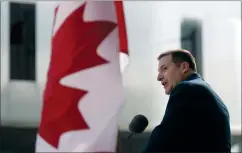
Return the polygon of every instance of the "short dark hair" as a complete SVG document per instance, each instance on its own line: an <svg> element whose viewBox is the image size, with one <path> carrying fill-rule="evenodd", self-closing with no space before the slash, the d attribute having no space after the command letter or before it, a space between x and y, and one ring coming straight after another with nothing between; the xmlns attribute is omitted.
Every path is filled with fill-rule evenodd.
<svg viewBox="0 0 242 153"><path fill-rule="evenodd" d="M172 55L172 59L175 64L179 64L183 62L187 62L188 63L190 68L194 71L196 72L197 71L195 59L193 55L188 51L184 49L176 49L172 50L169 50L160 54L157 59L159 60L163 57L168 55Z"/></svg>

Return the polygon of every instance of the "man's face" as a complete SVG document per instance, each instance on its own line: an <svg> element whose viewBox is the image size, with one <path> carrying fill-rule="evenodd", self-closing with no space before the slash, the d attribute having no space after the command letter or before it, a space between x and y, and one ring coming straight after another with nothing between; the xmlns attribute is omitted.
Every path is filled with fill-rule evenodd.
<svg viewBox="0 0 242 153"><path fill-rule="evenodd" d="M182 65L183 64L178 65L174 63L172 59L172 55L167 55L163 57L159 60L158 71L158 75L157 80L160 81L162 86L164 87L165 91L166 94L169 95L176 85L183 80L184 76L184 72L186 71Z"/></svg>

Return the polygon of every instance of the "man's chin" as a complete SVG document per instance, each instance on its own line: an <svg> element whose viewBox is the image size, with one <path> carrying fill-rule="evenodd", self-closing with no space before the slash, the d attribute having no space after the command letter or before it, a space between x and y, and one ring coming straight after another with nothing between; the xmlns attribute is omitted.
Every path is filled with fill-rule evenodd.
<svg viewBox="0 0 242 153"><path fill-rule="evenodd" d="M166 93L164 94L169 95L169 92L167 91L164 92Z"/></svg>
<svg viewBox="0 0 242 153"><path fill-rule="evenodd" d="M165 89L165 94L168 95L170 95L170 91L171 92L168 88L166 91Z"/></svg>
<svg viewBox="0 0 242 153"><path fill-rule="evenodd" d="M170 92L165 92L166 95L170 95Z"/></svg>

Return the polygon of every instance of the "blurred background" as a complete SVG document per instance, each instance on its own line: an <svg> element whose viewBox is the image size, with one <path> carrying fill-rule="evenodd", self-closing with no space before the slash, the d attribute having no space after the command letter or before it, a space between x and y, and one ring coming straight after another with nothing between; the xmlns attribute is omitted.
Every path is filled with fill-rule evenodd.
<svg viewBox="0 0 242 153"><path fill-rule="evenodd" d="M157 72L157 56L167 49L182 48L189 50L196 58L199 72L204 78L215 90L224 101L230 112L231 118L232 141L233 143L232 152L241 152L241 1L200 1L202 2L182 1L178 2L174 1L124 1L124 5L130 53L130 61L126 70L123 74L126 99L120 119L120 143L122 151L133 152L138 152L143 148L152 129L162 121L168 98L156 80ZM46 80L46 76L50 57L51 31L54 13L55 1L1 1L1 109L0 152L33 152L35 143L36 132L39 124L42 105L42 95ZM132 138L126 147L122 146L123 142L128 137L128 125L133 117L138 114L144 114L149 120L149 125L145 132Z"/></svg>

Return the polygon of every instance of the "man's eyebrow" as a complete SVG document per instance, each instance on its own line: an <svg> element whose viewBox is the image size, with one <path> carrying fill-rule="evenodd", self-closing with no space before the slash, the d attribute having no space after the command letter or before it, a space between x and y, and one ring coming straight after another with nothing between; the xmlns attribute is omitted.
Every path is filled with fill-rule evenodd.
<svg viewBox="0 0 242 153"><path fill-rule="evenodd" d="M162 65L158 68L162 68L166 66L165 65Z"/></svg>

